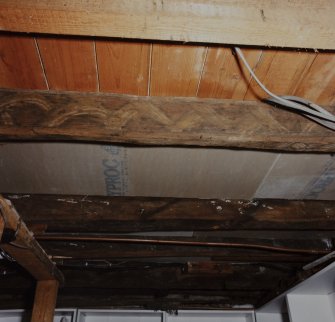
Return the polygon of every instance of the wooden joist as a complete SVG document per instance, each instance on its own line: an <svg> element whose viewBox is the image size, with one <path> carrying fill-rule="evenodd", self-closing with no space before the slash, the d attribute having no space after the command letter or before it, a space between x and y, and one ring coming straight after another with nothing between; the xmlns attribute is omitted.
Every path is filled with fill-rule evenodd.
<svg viewBox="0 0 335 322"><path fill-rule="evenodd" d="M3 243L0 244L0 247L12 257L37 280L53 280L55 279L61 283L63 283L63 276L41 247L13 207L7 200L0 196L0 208L2 219L4 223L4 229L6 229L6 240L2 239Z"/></svg>
<svg viewBox="0 0 335 322"><path fill-rule="evenodd" d="M253 305L257 307L267 299L274 297L283 285L287 286L300 281L299 272L304 265L332 251L333 247L331 239L335 226L334 201L246 200L236 200L121 197L7 194L6 198L12 202L28 226L36 232L35 237L64 274L66 281L65 287L60 290L59 306L83 306L88 303L97 307L110 306L121 308L136 307L158 309L232 308L236 305ZM30 296L17 296L18 293L26 294L34 287L32 278L21 273L14 264L0 263L0 270L4 268L8 272L5 277L1 275L0 308L10 308L15 304L25 306ZM38 306L47 308L42 314L47 314L54 304L54 300L50 300L49 305ZM39 286L36 295L36 305L41 302ZM238 229L235 236L224 237L225 232L231 233ZM264 230L269 234L268 240L261 237ZM295 232L300 232L299 239L294 240ZM278 232L277 237L270 237L273 231ZM208 243L220 243L225 245L212 246ZM320 233L324 234L322 238L318 237ZM249 232L254 234L251 239Z"/></svg>
<svg viewBox="0 0 335 322"><path fill-rule="evenodd" d="M65 0L61 1L53 0L0 0L0 30L39 33L100 36L127 38L152 39L189 42L223 43L266 46L293 47L327 49L335 49L335 22L332 14L335 10L335 3L331 0L314 1L288 0L274 1L250 0L228 1L204 0L142 0L95 1Z"/></svg>
<svg viewBox="0 0 335 322"><path fill-rule="evenodd" d="M256 200L236 200L165 198L89 196L6 194L6 198L12 202L24 220L30 227L34 226L49 232L113 233L145 232L152 231L210 231L253 230L307 231L331 231L335 229L335 202L307 200L303 201L291 200L262 199Z"/></svg>
<svg viewBox="0 0 335 322"><path fill-rule="evenodd" d="M53 141L57 140L80 141L93 141L148 145L171 145L208 146L217 147L298 151L335 152L335 133L296 114L258 102L183 98L141 97L122 95L70 93L54 93L31 91L8 91L2 90L0 101L0 140L38 140ZM330 111L335 111L334 106Z"/></svg>

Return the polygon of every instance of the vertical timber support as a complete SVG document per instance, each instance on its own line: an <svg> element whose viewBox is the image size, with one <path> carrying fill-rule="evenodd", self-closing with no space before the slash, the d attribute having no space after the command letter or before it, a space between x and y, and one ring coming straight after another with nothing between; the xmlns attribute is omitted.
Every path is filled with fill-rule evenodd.
<svg viewBox="0 0 335 322"><path fill-rule="evenodd" d="M36 322L52 322L57 298L58 286L64 282L64 278L62 274L48 256L34 237L33 234L27 227L13 206L10 201L0 196L0 247L12 257L36 279L37 281L33 311L31 321Z"/></svg>
<svg viewBox="0 0 335 322"><path fill-rule="evenodd" d="M54 311L56 304L59 284L57 280L46 280L42 281L38 281L35 293L34 306L33 308L31 322L52 322L54 317Z"/></svg>

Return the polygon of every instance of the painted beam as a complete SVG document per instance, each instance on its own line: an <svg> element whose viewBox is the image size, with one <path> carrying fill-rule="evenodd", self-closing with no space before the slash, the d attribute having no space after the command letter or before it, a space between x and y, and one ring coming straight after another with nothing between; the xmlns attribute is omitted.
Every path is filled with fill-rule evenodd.
<svg viewBox="0 0 335 322"><path fill-rule="evenodd" d="M122 95L73 93L54 93L35 91L11 91L1 90L0 95L0 140L71 141L88 141L130 144L172 146L199 146L309 152L335 152L335 133L296 114L258 102L186 98L142 97ZM335 112L335 106L328 110Z"/></svg>
<svg viewBox="0 0 335 322"><path fill-rule="evenodd" d="M47 0L36 1L32 0L0 0L0 30L21 32L112 37L150 39L174 41L235 44L265 46L292 47L323 49L335 49L335 22L332 14L335 10L335 3L331 0L308 1L296 0L267 1L259 0L220 1L212 0L119 0L115 1Z"/></svg>

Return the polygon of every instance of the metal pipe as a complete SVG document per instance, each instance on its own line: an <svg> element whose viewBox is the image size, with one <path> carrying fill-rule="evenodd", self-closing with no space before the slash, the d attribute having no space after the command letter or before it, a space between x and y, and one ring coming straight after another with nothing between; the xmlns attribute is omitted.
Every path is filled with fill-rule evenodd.
<svg viewBox="0 0 335 322"><path fill-rule="evenodd" d="M259 250L281 252L287 253L306 254L327 254L331 252L327 250L309 249L305 249L291 248L275 246L256 244L241 243L227 242L214 242L196 241L174 240L153 239L131 238L113 237L107 236L87 236L79 235L81 236L55 235L49 235L46 234L42 235L36 235L35 238L41 241L64 241L105 242L125 243L148 244L166 245L187 246L217 247L236 248L259 249Z"/></svg>

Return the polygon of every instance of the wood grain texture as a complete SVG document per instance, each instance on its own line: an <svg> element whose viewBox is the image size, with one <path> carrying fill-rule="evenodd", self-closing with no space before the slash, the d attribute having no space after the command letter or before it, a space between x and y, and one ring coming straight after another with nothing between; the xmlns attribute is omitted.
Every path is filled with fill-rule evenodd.
<svg viewBox="0 0 335 322"><path fill-rule="evenodd" d="M0 107L0 135L2 140L67 140L76 141L81 140L153 145L186 145L232 147L239 148L296 151L308 151L335 152L335 133L311 122L300 116L259 102L233 101L227 101L185 98L146 98L130 96L74 93L53 93L21 91L2 91ZM334 107L328 109L334 112Z"/></svg>
<svg viewBox="0 0 335 322"><path fill-rule="evenodd" d="M269 90L278 95L293 95L301 79L303 78L305 71L309 69L316 55L315 53L289 51L263 50L261 58L255 72L257 76L260 80ZM268 96L253 79L249 84L248 90L244 98L247 100L253 100L266 98Z"/></svg>
<svg viewBox="0 0 335 322"><path fill-rule="evenodd" d="M335 3L331 0L307 1L302 0L271 2L260 0L219 1L213 0L172 0L164 2L147 0L114 1L106 2L71 0L56 1L42 0L37 2L33 0L0 0L0 30L27 32L105 36L124 38L155 39L200 42L224 43L268 46L335 49L335 23L332 14L335 10Z"/></svg>
<svg viewBox="0 0 335 322"><path fill-rule="evenodd" d="M268 199L251 201L245 200L221 200L169 198L121 197L38 195L5 195L18 210L27 224L32 225L45 225L48 232L107 232L121 233L141 231L186 231L201 230L216 231L239 230L335 230L335 212L334 201L296 201Z"/></svg>
<svg viewBox="0 0 335 322"><path fill-rule="evenodd" d="M41 64L35 42L33 37L6 35L0 35L0 87L5 88L39 89L47 89L47 85L45 81Z"/></svg>
<svg viewBox="0 0 335 322"><path fill-rule="evenodd" d="M38 38L37 40L49 85L49 89L58 90L83 91L97 91L98 86L97 81L97 71L95 57L94 44L92 40L72 39L48 38Z"/></svg>
<svg viewBox="0 0 335 322"><path fill-rule="evenodd" d="M150 55L150 51L151 45L147 43L124 42L110 41L105 41L97 40L96 45L97 59L99 75L100 91L105 92L109 92L125 94L142 95L148 95L148 86Z"/></svg>
<svg viewBox="0 0 335 322"><path fill-rule="evenodd" d="M0 196L1 213L5 222L5 228L15 232L14 244L7 242L1 243L1 248L11 256L20 265L32 275L36 280L45 280L56 279L62 283L63 283L63 275L50 260L47 255L35 239L10 202L8 204L7 200Z"/></svg>
<svg viewBox="0 0 335 322"><path fill-rule="evenodd" d="M196 96L203 66L205 57L206 47L200 46L179 45L153 44L152 58L150 94L154 96Z"/></svg>
<svg viewBox="0 0 335 322"><path fill-rule="evenodd" d="M307 71L299 84L295 92L295 95L303 97L313 101L320 104L324 104L331 105L335 104L335 57L334 53L319 53L313 62L313 63Z"/></svg>
<svg viewBox="0 0 335 322"><path fill-rule="evenodd" d="M58 289L58 282L54 280L50 280L48 281L39 281L36 288L35 295L34 304L32 312L31 322L54 322L54 310L56 305Z"/></svg>
<svg viewBox="0 0 335 322"><path fill-rule="evenodd" d="M16 207L28 225L44 227L36 237L64 275L66 282L59 295L58 307L92 306L99 308L110 306L121 308L162 309L207 309L232 308L237 305L252 305L257 308L264 300L273 298L279 292L292 286L321 268L301 273L301 267L333 249L330 237L320 238L314 231L335 232L335 209L333 201L243 200L235 200L117 197L54 195L5 195ZM6 275L1 274L0 308L28 307L34 281L19 270L15 264L0 261L0 272L6 269ZM44 294L43 298L36 298L36 303L41 303L38 321L43 321L43 316L55 301L56 287L52 293L45 289L35 294ZM215 242L226 243L231 246L214 247L204 244L200 246L195 242ZM285 234L299 231L300 239L285 238ZM245 229L234 237L224 236L224 232L234 233L236 229ZM194 244L163 244L156 241L190 242ZM100 238L105 237L113 240L88 241L89 237ZM255 245L273 247L266 250L254 247ZM270 234L268 239L260 236L264 231ZM260 232L256 237L251 238L249 234ZM143 243L150 238L156 243ZM275 230L277 235L271 233L268 229ZM232 247L234 243L241 246Z"/></svg>
<svg viewBox="0 0 335 322"><path fill-rule="evenodd" d="M243 100L247 91L251 76L244 65L240 63L240 62L230 48L209 47L208 53L204 69L199 88L198 96L201 97L231 99ZM253 69L260 59L262 52L261 50L249 49L244 49L243 52L248 62Z"/></svg>

